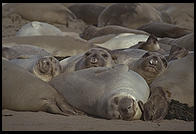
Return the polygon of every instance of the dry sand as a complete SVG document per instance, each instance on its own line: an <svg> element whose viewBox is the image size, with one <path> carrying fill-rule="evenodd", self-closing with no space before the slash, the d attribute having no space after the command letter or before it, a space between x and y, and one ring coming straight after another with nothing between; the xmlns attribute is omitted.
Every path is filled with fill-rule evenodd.
<svg viewBox="0 0 196 134"><path fill-rule="evenodd" d="M114 120L109 120L97 118L95 118L87 116L68 116L56 115L44 112L18 112L7 110L3 110L2 113L2 130L5 131L38 131L72 131L193 131L194 129L194 123L193 121L189 122L187 122L180 120L162 120L162 121L158 123L154 123L150 121L144 121L138 120L134 121ZM8 116L3 116L6 115Z"/></svg>

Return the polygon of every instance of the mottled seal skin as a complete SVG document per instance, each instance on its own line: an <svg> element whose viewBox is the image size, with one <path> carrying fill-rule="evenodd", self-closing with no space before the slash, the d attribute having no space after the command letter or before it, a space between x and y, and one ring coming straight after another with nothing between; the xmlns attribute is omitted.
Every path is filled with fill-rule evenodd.
<svg viewBox="0 0 196 134"><path fill-rule="evenodd" d="M97 22L99 14L104 10L105 6L99 4L93 3L76 3L78 4L73 4L69 6L68 5L68 9L74 13L78 19L82 19L83 21L89 25L97 25Z"/></svg>
<svg viewBox="0 0 196 134"><path fill-rule="evenodd" d="M87 68L96 67L112 67L114 64L113 58L110 52L110 50L100 47L95 47L90 49L83 54L82 55L78 55L74 56L69 59L62 60L60 63L63 69L63 72L70 72L79 70Z"/></svg>
<svg viewBox="0 0 196 134"><path fill-rule="evenodd" d="M32 73L37 77L44 81L48 82L49 81L54 77L58 75L62 72L62 69L60 64L58 60L55 58L51 56L42 56L44 57L36 56L30 56L32 57L28 57L20 59L21 58L10 60L10 62L11 62L18 65Z"/></svg>
<svg viewBox="0 0 196 134"><path fill-rule="evenodd" d="M144 24L148 23L152 21L162 22L162 20L158 11L150 5L146 3L116 3L108 6L102 11L98 18L98 26L101 27L108 25L117 25L135 29L140 26Z"/></svg>
<svg viewBox="0 0 196 134"><path fill-rule="evenodd" d="M50 56L51 54L42 48L36 46L30 45L24 45L26 44L22 45L8 46L2 46L2 57L4 57L10 60L13 59L19 58L26 57L33 55L42 56Z"/></svg>
<svg viewBox="0 0 196 134"><path fill-rule="evenodd" d="M189 105L190 106L194 106L194 56L194 52L193 54L189 54L186 56L180 59L174 60L169 62L167 70L155 79L150 86L151 88L151 96L148 100L146 104L144 104L144 114L145 120L156 120L163 119L166 115L168 111L167 112L168 102L169 102L173 99L178 101L181 103L185 103Z"/></svg>
<svg viewBox="0 0 196 134"><path fill-rule="evenodd" d="M146 80L148 84L151 84L154 79L161 74L167 69L167 65L168 65L166 58L162 55L158 53L154 52L148 52L144 54L140 59L135 61L130 64L129 65L129 69L130 69L138 73L139 74Z"/></svg>
<svg viewBox="0 0 196 134"><path fill-rule="evenodd" d="M63 36L63 32L59 29L52 25L47 23L37 21L33 21L33 22L28 23L21 27L19 31L17 33L16 31L16 36L35 36L48 35L59 36Z"/></svg>
<svg viewBox="0 0 196 134"><path fill-rule="evenodd" d="M93 38L105 35L111 34L115 34L117 35L121 33L127 33L142 34L149 35L149 34L141 30L138 30L125 27L116 25L109 25L102 27L98 27L90 25L91 26L86 27L84 31L82 31L84 32L80 34L80 37L84 39L89 40Z"/></svg>
<svg viewBox="0 0 196 134"><path fill-rule="evenodd" d="M162 38L166 37L173 38L178 38L190 33L192 33L192 31L186 28L171 24L160 22L162 23L158 22L150 22L152 23L145 24L142 26L137 28L138 30L142 30L149 33L149 34L153 34L158 37Z"/></svg>
<svg viewBox="0 0 196 134"><path fill-rule="evenodd" d="M110 119L136 120L141 118L142 114L141 109L138 103L146 103L149 96L149 88L146 82L140 75L133 71L128 71L128 66L124 65L117 65L111 68L105 67L94 67L81 70L70 73L63 73L51 80L49 83L51 85L61 93L68 101L72 105L78 109L90 115L103 118Z"/></svg>
<svg viewBox="0 0 196 134"><path fill-rule="evenodd" d="M59 94L56 90L46 83L37 78L27 71L20 67L11 63L10 62L3 59L2 60L2 109L8 109L18 111L43 111L55 114L68 115L72 114L76 114L74 110L66 101L61 94Z"/></svg>

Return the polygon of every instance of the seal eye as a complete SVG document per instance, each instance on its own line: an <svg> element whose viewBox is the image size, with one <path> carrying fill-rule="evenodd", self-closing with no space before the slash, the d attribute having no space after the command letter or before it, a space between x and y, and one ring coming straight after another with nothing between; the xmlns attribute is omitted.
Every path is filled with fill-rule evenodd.
<svg viewBox="0 0 196 134"><path fill-rule="evenodd" d="M131 106L128 106L127 109L131 109Z"/></svg>
<svg viewBox="0 0 196 134"><path fill-rule="evenodd" d="M150 53L148 52L146 53L141 57L144 58L150 56Z"/></svg>
<svg viewBox="0 0 196 134"><path fill-rule="evenodd" d="M103 57L106 58L109 56L106 54L102 54Z"/></svg>
<svg viewBox="0 0 196 134"><path fill-rule="evenodd" d="M84 56L88 56L92 53L88 52L84 54L86 55Z"/></svg>

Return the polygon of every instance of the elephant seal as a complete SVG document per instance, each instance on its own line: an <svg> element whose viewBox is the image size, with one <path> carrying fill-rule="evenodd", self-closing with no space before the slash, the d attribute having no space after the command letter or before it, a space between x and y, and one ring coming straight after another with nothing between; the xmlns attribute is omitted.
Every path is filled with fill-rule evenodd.
<svg viewBox="0 0 196 134"><path fill-rule="evenodd" d="M188 50L193 51L194 51L194 33L189 33L191 34L188 34L179 38L175 39L171 38L163 38L159 40L159 43L162 43L170 45L176 45L180 47L182 47Z"/></svg>
<svg viewBox="0 0 196 134"><path fill-rule="evenodd" d="M2 46L2 57L4 57L10 60L13 59L15 59L20 57L24 57L28 56L27 57L31 55L44 56L51 56L51 54L42 48L36 46L28 45L17 45L13 46Z"/></svg>
<svg viewBox="0 0 196 134"><path fill-rule="evenodd" d="M76 19L76 16L68 9L62 5L58 3L11 3L13 4L8 4L4 6L3 5L3 10L4 16L9 15L14 13L18 14L23 18L27 20L34 21L39 21L49 23L56 23L66 25L75 19Z"/></svg>
<svg viewBox="0 0 196 134"><path fill-rule="evenodd" d="M97 25L97 22L99 14L102 12L105 7L105 6L99 4L93 3L77 3L73 4L67 7L67 8L75 14L77 18L82 20L89 25Z"/></svg>
<svg viewBox="0 0 196 134"><path fill-rule="evenodd" d="M128 71L128 66L122 65L118 65L112 68L102 67L93 67L66 74L67 73L63 73L51 80L49 84L59 91L69 102L72 105L78 109L91 115L108 119L136 120L141 118L142 113L140 107L144 103L147 101L149 94L149 88L147 84L143 78L135 72L131 71Z"/></svg>
<svg viewBox="0 0 196 134"><path fill-rule="evenodd" d="M74 110L66 101L61 94L59 94L56 90L46 83L40 80L27 71L20 67L11 63L10 62L3 59L2 60L2 109L7 109L19 111L43 111L51 113L65 115L76 114Z"/></svg>
<svg viewBox="0 0 196 134"><path fill-rule="evenodd" d="M173 38L178 38L190 33L192 33L192 31L186 28L171 24L160 22L162 23L158 22L150 22L152 23L145 24L137 28L138 30L142 30L151 34L153 34L158 37L162 38L166 37Z"/></svg>
<svg viewBox="0 0 196 134"><path fill-rule="evenodd" d="M99 47L95 47L90 49L83 54L70 57L69 59L65 59L61 61L60 62L61 65L63 69L63 72L70 72L79 70L92 67L112 67L114 64L113 58L112 57L110 51L104 48Z"/></svg>
<svg viewBox="0 0 196 134"><path fill-rule="evenodd" d="M144 104L144 119L147 120L156 120L163 119L166 115L168 111L168 103L172 101L172 100L176 100L180 102L181 103L185 103L189 105L190 106L194 106L194 56L194 52L193 54L189 54L186 56L180 59L174 60L169 62L168 67L168 69L154 80L150 86L151 88L151 95L146 104Z"/></svg>
<svg viewBox="0 0 196 134"><path fill-rule="evenodd" d="M115 25L109 25L102 27L96 27L91 25L87 27L86 27L84 31L80 34L80 37L84 39L89 40L93 38L105 35L112 34L119 35L117 34L126 33L140 34L149 35L149 34L143 31L129 28L124 27Z"/></svg>
<svg viewBox="0 0 196 134"><path fill-rule="evenodd" d="M117 25L135 29L140 26L147 23L152 22L150 21L162 22L162 20L159 11L158 11L150 5L146 3L116 3L108 6L102 11L98 18L98 27L102 27L108 25Z"/></svg>
<svg viewBox="0 0 196 134"><path fill-rule="evenodd" d="M116 36L113 38L101 44L95 44L95 45L103 47L109 49L113 50L117 49L128 48L135 45L140 41L146 41L148 37L147 35L141 34L125 33L121 33L123 34L118 34L120 35Z"/></svg>
<svg viewBox="0 0 196 134"><path fill-rule="evenodd" d="M63 36L63 32L59 29L52 25L47 23L35 21L28 23L21 27L21 28L17 33L16 31L16 36L35 36L48 35L59 36Z"/></svg>
<svg viewBox="0 0 196 134"><path fill-rule="evenodd" d="M80 54L95 46L96 45L88 44L86 40L81 40L77 38L68 36L28 36L25 37L16 37L2 38L2 44L5 46L11 46L18 45L27 44L43 48L44 49L50 53L51 53L52 56L57 56L62 57L71 56L75 55Z"/></svg>
<svg viewBox="0 0 196 134"><path fill-rule="evenodd" d="M60 64L58 60L55 58L51 56L42 56L44 57L36 56L31 56L21 59L14 59L10 60L10 62L18 65L32 73L37 77L44 81L48 82L49 81L54 77L58 75L62 72L62 69Z"/></svg>
<svg viewBox="0 0 196 134"><path fill-rule="evenodd" d="M130 69L138 73L139 74L145 79L148 84L151 84L154 79L158 76L160 75L167 69L168 63L165 57L162 55L156 52L146 52L140 59L136 60L133 62L132 62L128 65Z"/></svg>

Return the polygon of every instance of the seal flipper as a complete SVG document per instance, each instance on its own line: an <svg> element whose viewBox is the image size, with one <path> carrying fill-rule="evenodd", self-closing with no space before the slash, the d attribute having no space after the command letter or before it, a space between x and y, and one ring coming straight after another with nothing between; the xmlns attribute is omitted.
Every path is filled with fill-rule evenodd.
<svg viewBox="0 0 196 134"><path fill-rule="evenodd" d="M152 90L151 91L151 95L148 100L144 105L144 108L143 117L145 121L147 120L158 121L164 119L168 112L168 104L169 106L167 99L163 90L163 88L159 87L157 87Z"/></svg>

